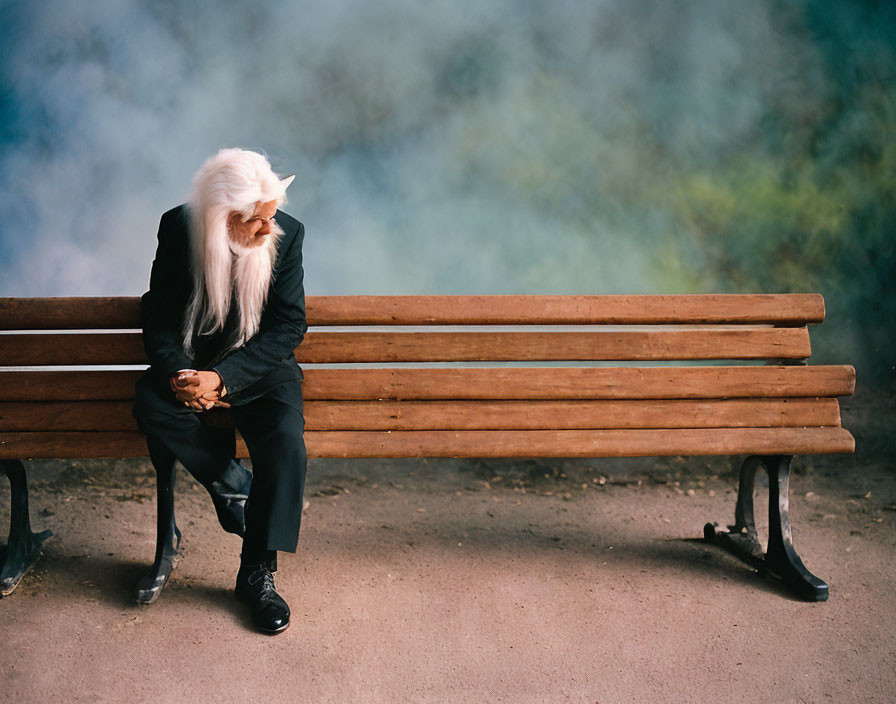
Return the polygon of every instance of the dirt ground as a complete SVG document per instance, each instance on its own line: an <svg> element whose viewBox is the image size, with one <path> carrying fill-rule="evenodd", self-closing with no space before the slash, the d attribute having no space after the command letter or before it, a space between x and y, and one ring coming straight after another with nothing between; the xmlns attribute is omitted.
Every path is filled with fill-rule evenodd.
<svg viewBox="0 0 896 704"><path fill-rule="evenodd" d="M860 441L856 456L797 458L792 483L794 542L808 568L830 583L830 601L816 604L797 601L773 581L699 539L704 521L732 521L739 458L675 458L608 461L311 461L299 554L281 555L276 584L294 612L290 629L275 638L257 634L232 594L240 540L219 530L206 494L182 471L177 491L177 520L184 533L183 559L156 605L144 608L132 603L132 587L151 561L154 547L154 478L148 461L31 462L32 527L55 531L40 561L12 596L0 601L0 701L7 702L441 702L893 702L896 685L896 530L896 472L887 431L892 417L891 395L872 401L861 396L845 403L844 423ZM0 489L0 526L8 520L8 491Z"/></svg>

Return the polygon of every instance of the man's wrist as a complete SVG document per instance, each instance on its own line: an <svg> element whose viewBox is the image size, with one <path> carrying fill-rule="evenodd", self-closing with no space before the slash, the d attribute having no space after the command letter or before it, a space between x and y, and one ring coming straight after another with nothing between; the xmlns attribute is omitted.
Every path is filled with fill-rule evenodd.
<svg viewBox="0 0 896 704"><path fill-rule="evenodd" d="M216 370L212 370L217 376L219 380L219 384L215 391L218 393L219 398L225 396L227 392L225 383L222 375Z"/></svg>

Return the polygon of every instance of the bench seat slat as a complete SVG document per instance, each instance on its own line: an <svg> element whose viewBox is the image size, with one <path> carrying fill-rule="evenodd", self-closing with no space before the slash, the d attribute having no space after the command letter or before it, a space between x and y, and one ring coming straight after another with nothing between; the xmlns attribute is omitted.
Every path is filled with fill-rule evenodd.
<svg viewBox="0 0 896 704"><path fill-rule="evenodd" d="M835 399L750 399L744 400L671 401L482 401L309 401L304 404L305 428L309 430L556 429L787 427L840 426L839 402ZM132 403L128 401L87 401L83 402L0 402L0 432L42 431L92 431L137 430L137 425L131 413Z"/></svg>
<svg viewBox="0 0 896 704"><path fill-rule="evenodd" d="M786 454L846 453L854 451L854 440L849 432L841 428L794 428L750 429L605 430L453 431L362 432L358 431L309 432L305 435L310 457L626 457L680 455Z"/></svg>
<svg viewBox="0 0 896 704"><path fill-rule="evenodd" d="M844 428L739 428L734 429L606 430L436 431L310 431L305 434L309 457L577 457L624 457L677 455L790 454L847 453L854 451L854 438ZM147 454L144 436L138 432L64 433L56 432L0 433L0 459L141 457ZM237 454L242 457L248 456L242 439L237 442Z"/></svg>
<svg viewBox="0 0 896 704"><path fill-rule="evenodd" d="M847 396L854 392L856 370L850 365L819 365L815 366L765 366L577 368L563 367L517 368L441 368L307 369L303 386L305 400L431 399L683 399L821 397ZM61 400L129 400L134 398L134 386L142 371L28 371L0 370L0 401Z"/></svg>
<svg viewBox="0 0 896 704"><path fill-rule="evenodd" d="M310 430L334 430L521 429L612 429L635 428L768 427L840 426L839 404L836 399L758 399L752 400L679 401L548 401L540 400L506 401L310 401L305 404L306 428Z"/></svg>
<svg viewBox="0 0 896 704"><path fill-rule="evenodd" d="M466 361L583 361L624 360L641 361L747 359L804 359L812 355L807 328L753 328L747 329L626 330L622 331L540 332L310 332L296 351L296 360L301 363L366 363ZM11 366L69 364L117 365L148 364L140 332L126 333L63 333L7 335L0 337L0 365Z"/></svg>
<svg viewBox="0 0 896 704"><path fill-rule="evenodd" d="M724 323L771 323L783 325L799 325L823 322L825 311L823 297L817 294L698 294L694 295L464 296L311 296L306 299L307 317L310 325L541 324L605 324ZM139 297L73 298L0 298L0 330L57 329L118 329L139 328Z"/></svg>
<svg viewBox="0 0 896 704"><path fill-rule="evenodd" d="M851 366L819 366L693 367L557 368L449 369L311 369L306 371L303 392L306 399L562 399L698 399L721 398L816 397L844 396L854 393L855 371Z"/></svg>

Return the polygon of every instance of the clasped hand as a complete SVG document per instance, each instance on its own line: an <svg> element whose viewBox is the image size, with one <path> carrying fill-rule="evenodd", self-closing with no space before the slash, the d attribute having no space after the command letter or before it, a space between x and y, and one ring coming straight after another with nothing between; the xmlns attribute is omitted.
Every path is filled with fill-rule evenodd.
<svg viewBox="0 0 896 704"><path fill-rule="evenodd" d="M220 399L227 393L222 379L216 371L203 371L185 370L172 375L169 380L170 386L175 395L176 399L195 411L204 411L214 407L230 408L229 404Z"/></svg>

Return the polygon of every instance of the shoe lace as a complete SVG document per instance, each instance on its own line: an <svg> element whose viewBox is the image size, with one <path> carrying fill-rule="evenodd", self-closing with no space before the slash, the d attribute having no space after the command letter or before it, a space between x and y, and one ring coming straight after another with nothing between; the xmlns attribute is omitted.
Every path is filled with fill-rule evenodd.
<svg viewBox="0 0 896 704"><path fill-rule="evenodd" d="M257 587L259 591L268 594L275 592L275 588L273 575L266 565L261 565L258 569L252 572L247 579L248 584L254 588Z"/></svg>

